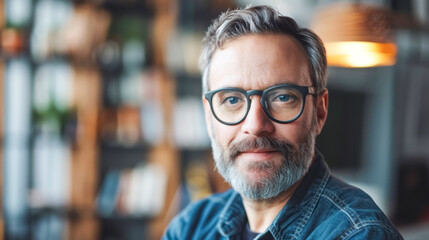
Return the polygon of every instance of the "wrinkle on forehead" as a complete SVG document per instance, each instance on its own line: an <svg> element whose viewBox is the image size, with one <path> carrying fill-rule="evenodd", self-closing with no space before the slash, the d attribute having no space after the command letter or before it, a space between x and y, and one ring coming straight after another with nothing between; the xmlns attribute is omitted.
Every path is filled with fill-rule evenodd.
<svg viewBox="0 0 429 240"><path fill-rule="evenodd" d="M294 39L288 35L272 34L264 35L249 35L238 38L225 44L222 49L218 49L213 56L209 76L211 90L223 87L237 87L245 89L264 89L270 86L282 83L292 83L300 85L311 85L308 69L308 65L305 53L300 44Z"/></svg>

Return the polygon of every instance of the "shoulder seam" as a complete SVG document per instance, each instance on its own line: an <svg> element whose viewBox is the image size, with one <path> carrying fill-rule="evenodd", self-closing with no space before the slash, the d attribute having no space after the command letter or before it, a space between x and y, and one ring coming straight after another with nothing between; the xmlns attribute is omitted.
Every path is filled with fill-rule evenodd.
<svg viewBox="0 0 429 240"><path fill-rule="evenodd" d="M373 224L362 225L362 226L357 228L353 226L348 229L341 234L337 239L341 239L344 240L348 239L359 232L360 231L365 229L366 228L370 228L375 227L383 229L383 230L395 239L399 239L395 233L388 228L383 225L375 221L371 221L372 223Z"/></svg>
<svg viewBox="0 0 429 240"><path fill-rule="evenodd" d="M378 227L383 229L387 232L393 236L397 236L396 235L391 229L381 222L375 219L371 220L361 220L353 210L343 206L346 206L344 202L340 199L335 199L339 202L337 202L329 196L325 194L324 193L323 197L330 201L332 204L336 206L339 210L345 214L352 224L352 226L345 231L343 233L340 237L342 240L341 236L343 237L350 236L347 234L351 232L354 230L358 231L367 227ZM336 196L335 195L331 196L336 198Z"/></svg>
<svg viewBox="0 0 429 240"><path fill-rule="evenodd" d="M352 217L345 209L343 206L341 206L336 202L329 196L325 194L323 194L322 197L326 198L328 200L333 204L341 211L346 215L353 224L354 228L358 229L358 225L357 223ZM338 200L342 203L344 204L339 198Z"/></svg>

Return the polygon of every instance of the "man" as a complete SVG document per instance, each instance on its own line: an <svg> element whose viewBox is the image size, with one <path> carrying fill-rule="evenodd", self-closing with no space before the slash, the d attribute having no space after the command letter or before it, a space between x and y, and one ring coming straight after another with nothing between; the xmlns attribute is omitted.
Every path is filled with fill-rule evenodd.
<svg viewBox="0 0 429 240"><path fill-rule="evenodd" d="M346 184L331 175L320 153L315 150L315 138L321 131L327 118L328 102L328 91L326 87L326 54L321 40L310 30L299 28L293 19L283 16L270 7L259 6L226 12L213 22L205 36L201 62L203 77L203 99L208 129L217 169L233 189L190 205L172 221L163 238L168 239L396 239L403 238L367 194L362 191Z"/></svg>

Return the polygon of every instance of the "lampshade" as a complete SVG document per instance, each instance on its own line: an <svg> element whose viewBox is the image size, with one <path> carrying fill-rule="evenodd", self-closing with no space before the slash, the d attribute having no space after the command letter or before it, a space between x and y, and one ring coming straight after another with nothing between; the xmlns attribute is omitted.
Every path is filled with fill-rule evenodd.
<svg viewBox="0 0 429 240"><path fill-rule="evenodd" d="M363 67L386 66L394 65L396 61L396 46L391 37L391 15L389 11L376 6L362 3L338 2L324 8L317 12L312 22L311 27L315 33L319 35L325 44L327 55L328 65L332 66L347 67Z"/></svg>

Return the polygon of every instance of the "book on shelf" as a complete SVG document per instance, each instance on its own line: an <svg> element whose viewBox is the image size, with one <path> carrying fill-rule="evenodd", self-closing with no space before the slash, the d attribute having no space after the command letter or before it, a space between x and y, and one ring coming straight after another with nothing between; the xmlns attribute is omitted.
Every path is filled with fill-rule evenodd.
<svg viewBox="0 0 429 240"><path fill-rule="evenodd" d="M151 101L153 102L148 101L141 105L141 128L143 139L151 145L155 145L163 141L164 131L165 131L164 126L164 115L160 103L157 101Z"/></svg>
<svg viewBox="0 0 429 240"><path fill-rule="evenodd" d="M160 166L153 164L145 164L131 169L113 170L109 171L103 181L97 200L97 208L100 215L104 217L122 216L137 217L154 217L161 211L164 206L164 202L167 180L167 176L165 172Z"/></svg>
<svg viewBox="0 0 429 240"><path fill-rule="evenodd" d="M139 197L141 203L138 209L136 209L138 213L145 215L154 216L161 212L164 205L167 183L167 175L163 168L155 164L148 165L140 170L141 174L142 190L138 191Z"/></svg>
<svg viewBox="0 0 429 240"><path fill-rule="evenodd" d="M211 145L207 134L206 127L204 119L204 113L202 104L200 99L195 97L187 97L178 100L175 105L174 112L174 116L173 127L174 131L173 135L174 143L178 146L182 148L207 148Z"/></svg>
<svg viewBox="0 0 429 240"><path fill-rule="evenodd" d="M35 137L33 151L33 183L31 205L34 207L64 207L67 205L69 197L69 173L71 157L70 146L58 135L44 133Z"/></svg>
<svg viewBox="0 0 429 240"><path fill-rule="evenodd" d="M118 191L119 189L121 172L117 170L113 170L108 172L103 182L101 187L100 192L97 198L97 209L98 213L102 216L112 216L115 212L116 205L118 198Z"/></svg>

